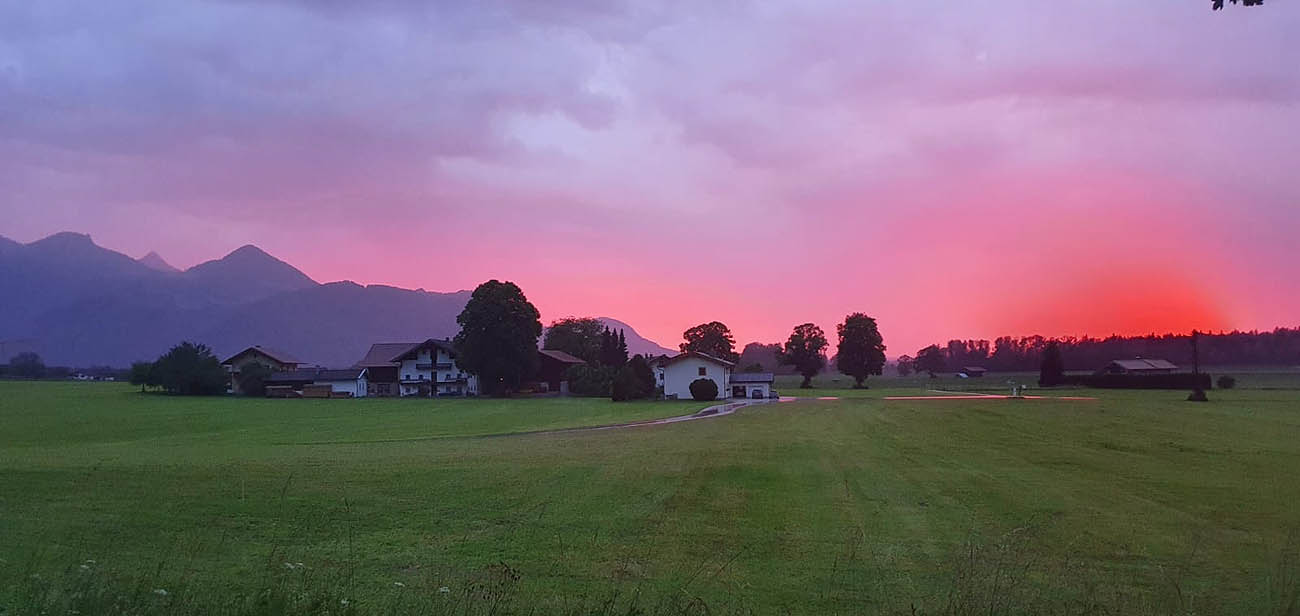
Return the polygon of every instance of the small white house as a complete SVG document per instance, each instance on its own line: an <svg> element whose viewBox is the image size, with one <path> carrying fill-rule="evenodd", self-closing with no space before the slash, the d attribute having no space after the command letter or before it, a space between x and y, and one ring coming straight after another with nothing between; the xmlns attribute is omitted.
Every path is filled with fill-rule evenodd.
<svg viewBox="0 0 1300 616"><path fill-rule="evenodd" d="M349 395L357 398L366 397L368 389L367 372L366 368L351 368L338 370L323 369L318 371L314 380L315 385L329 385L333 394Z"/></svg>
<svg viewBox="0 0 1300 616"><path fill-rule="evenodd" d="M697 379L706 378L714 381L717 386L719 399L726 399L732 397L731 382L734 363L702 353L694 352L685 352L673 357L660 359L655 361L652 367L658 385L663 388L664 396L668 398L688 399L692 397L690 390L690 384Z"/></svg>

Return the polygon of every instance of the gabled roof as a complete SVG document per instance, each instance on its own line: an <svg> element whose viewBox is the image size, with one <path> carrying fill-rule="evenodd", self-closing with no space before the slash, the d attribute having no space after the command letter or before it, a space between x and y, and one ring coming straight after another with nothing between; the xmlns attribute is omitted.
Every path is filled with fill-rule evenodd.
<svg viewBox="0 0 1300 616"><path fill-rule="evenodd" d="M762 372L764 373L733 373L730 379L732 383L739 384L766 383L774 383L774 373Z"/></svg>
<svg viewBox="0 0 1300 616"><path fill-rule="evenodd" d="M318 368L302 368L293 370L273 372L266 377L265 382L270 383L301 382L305 383L314 381L319 370Z"/></svg>
<svg viewBox="0 0 1300 616"><path fill-rule="evenodd" d="M232 363L236 359L251 352L258 352L282 364L299 364L303 363L289 354L273 349L258 345L254 345L243 350L233 355L222 362L223 365Z"/></svg>
<svg viewBox="0 0 1300 616"><path fill-rule="evenodd" d="M1171 362L1161 359L1149 359L1137 358L1135 359L1114 360L1111 363L1127 370L1135 371L1150 370L1176 370L1177 366Z"/></svg>
<svg viewBox="0 0 1300 616"><path fill-rule="evenodd" d="M441 349L454 356L455 352L454 347L450 340L438 339L431 338L422 342L413 344L406 349L395 354L390 360L390 362L398 362L408 358L421 349L428 348L432 350Z"/></svg>
<svg viewBox="0 0 1300 616"><path fill-rule="evenodd" d="M315 380L318 381L349 381L356 380L366 373L366 368L362 367L356 367L344 369L322 369L318 371Z"/></svg>
<svg viewBox="0 0 1300 616"><path fill-rule="evenodd" d="M538 353L542 355L563 363L576 364L585 364L586 362L580 358L577 357L560 350L541 349Z"/></svg>
<svg viewBox="0 0 1300 616"><path fill-rule="evenodd" d="M382 367L391 366L395 363L393 357L403 354L410 349L422 344L418 342L399 342L395 343L376 343L372 345L366 355L355 366L360 367Z"/></svg>
<svg viewBox="0 0 1300 616"><path fill-rule="evenodd" d="M266 383L283 383L331 381L349 381L358 379L367 371L363 366L344 369L302 368L288 371L274 372L267 376Z"/></svg>
<svg viewBox="0 0 1300 616"><path fill-rule="evenodd" d="M700 359L727 367L734 367L735 363L715 357L701 352L691 351L681 353L676 356L658 362L665 366L685 359L694 358Z"/></svg>

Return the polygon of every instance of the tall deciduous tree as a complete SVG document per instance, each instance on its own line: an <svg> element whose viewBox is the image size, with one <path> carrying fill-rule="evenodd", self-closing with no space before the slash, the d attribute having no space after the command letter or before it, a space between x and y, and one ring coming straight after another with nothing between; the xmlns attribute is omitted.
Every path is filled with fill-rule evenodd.
<svg viewBox="0 0 1300 616"><path fill-rule="evenodd" d="M129 381L133 385L137 385L141 386L141 392L145 391L146 387L156 385L153 375L154 371L154 362L134 362L131 367Z"/></svg>
<svg viewBox="0 0 1300 616"><path fill-rule="evenodd" d="M601 347L602 337L605 327L600 320L589 317L567 317L552 322L545 332L543 344L543 349L563 351L591 363L601 361Z"/></svg>
<svg viewBox="0 0 1300 616"><path fill-rule="evenodd" d="M1039 386L1055 386L1063 383L1065 369L1063 357L1058 343L1052 342L1044 350L1042 363L1040 369Z"/></svg>
<svg viewBox="0 0 1300 616"><path fill-rule="evenodd" d="M693 327L685 331L683 335L685 342L679 345L681 352L698 352L735 363L740 356L734 349L735 343L733 335L726 325L718 321L714 321Z"/></svg>
<svg viewBox="0 0 1300 616"><path fill-rule="evenodd" d="M905 377L910 375L914 369L914 359L908 355L901 355L898 359L896 364L898 375Z"/></svg>
<svg viewBox="0 0 1300 616"><path fill-rule="evenodd" d="M844 322L837 326L838 341L836 361L836 367L841 373L855 378L855 388L862 388L869 375L878 375L882 374L886 359L885 354L886 349L875 319L862 313L854 313L847 316Z"/></svg>
<svg viewBox="0 0 1300 616"><path fill-rule="evenodd" d="M1258 6L1263 4L1265 0L1230 0L1233 5L1240 3L1243 6L1249 7L1250 6ZM1225 0L1211 0L1213 10L1220 10L1224 8Z"/></svg>
<svg viewBox="0 0 1300 616"><path fill-rule="evenodd" d="M932 345L919 351L912 363L914 368L917 372L927 372L932 379L945 368L945 359L942 349L936 345Z"/></svg>
<svg viewBox="0 0 1300 616"><path fill-rule="evenodd" d="M40 356L33 352L23 352L12 357L9 364L9 373L14 376L22 378L29 378L38 379L46 376L46 366Z"/></svg>
<svg viewBox="0 0 1300 616"><path fill-rule="evenodd" d="M532 376L538 367L537 341L543 331L539 312L527 299L521 289L512 282L501 282L493 279L478 286L457 319L461 329L454 340L457 356L457 363L467 371L477 375L481 385L489 394L502 395L518 389L522 382Z"/></svg>
<svg viewBox="0 0 1300 616"><path fill-rule="evenodd" d="M779 361L783 364L794 366L803 377L800 388L810 388L812 378L818 374L826 365L826 358L824 352L829 344L822 329L813 323L805 323L795 327L779 355Z"/></svg>
<svg viewBox="0 0 1300 616"><path fill-rule="evenodd" d="M154 363L153 378L166 392L179 395L215 395L223 393L226 388L227 376L218 359L206 345L189 342L183 342L171 349Z"/></svg>

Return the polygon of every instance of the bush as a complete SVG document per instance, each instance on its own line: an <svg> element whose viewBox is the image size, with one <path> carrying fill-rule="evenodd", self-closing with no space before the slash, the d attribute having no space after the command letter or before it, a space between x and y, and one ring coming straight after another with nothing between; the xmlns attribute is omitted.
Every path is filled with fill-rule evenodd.
<svg viewBox="0 0 1300 616"><path fill-rule="evenodd" d="M1221 375L1216 382L1217 386L1221 389L1231 389L1235 387L1236 381L1235 377L1228 375Z"/></svg>
<svg viewBox="0 0 1300 616"><path fill-rule="evenodd" d="M224 393L226 386L226 373L219 361L206 345L183 342L158 359L154 366L154 377L159 385L168 393L182 395L216 395Z"/></svg>
<svg viewBox="0 0 1300 616"><path fill-rule="evenodd" d="M644 357L640 355L635 355L623 367L619 369L611 384L612 396L613 401L620 401L649 398L655 395L656 390L653 373Z"/></svg>
<svg viewBox="0 0 1300 616"><path fill-rule="evenodd" d="M38 354L30 352L24 352L16 355L11 359L8 371L9 375L22 378L39 379L47 376L47 371L46 366Z"/></svg>
<svg viewBox="0 0 1300 616"><path fill-rule="evenodd" d="M614 371L608 367L597 365L581 365L571 367L566 373L566 377L569 382L569 390L571 394L579 396L605 397L611 395Z"/></svg>
<svg viewBox="0 0 1300 616"><path fill-rule="evenodd" d="M699 401L711 401L716 399L718 394L718 389L717 385L713 380L706 378L699 378L690 384L689 389L694 400Z"/></svg>
<svg viewBox="0 0 1300 616"><path fill-rule="evenodd" d="M251 362L241 366L238 387L239 393L246 396L255 397L262 397L266 395L266 383L272 372L271 368L259 362Z"/></svg>

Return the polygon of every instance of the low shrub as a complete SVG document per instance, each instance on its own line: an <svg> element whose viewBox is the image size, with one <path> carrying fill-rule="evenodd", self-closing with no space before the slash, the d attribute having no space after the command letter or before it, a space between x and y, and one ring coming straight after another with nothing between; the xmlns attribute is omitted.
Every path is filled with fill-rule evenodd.
<svg viewBox="0 0 1300 616"><path fill-rule="evenodd" d="M1231 389L1235 387L1236 381L1235 377L1228 375L1222 375L1217 379L1216 384L1219 389Z"/></svg>
<svg viewBox="0 0 1300 616"><path fill-rule="evenodd" d="M689 387L693 399L697 401L711 401L716 399L718 395L718 389L717 385L713 380L706 378L701 378L692 382Z"/></svg>

